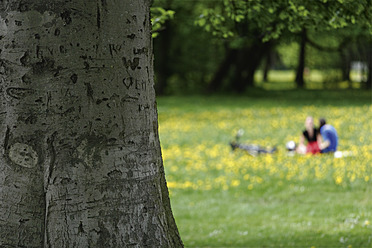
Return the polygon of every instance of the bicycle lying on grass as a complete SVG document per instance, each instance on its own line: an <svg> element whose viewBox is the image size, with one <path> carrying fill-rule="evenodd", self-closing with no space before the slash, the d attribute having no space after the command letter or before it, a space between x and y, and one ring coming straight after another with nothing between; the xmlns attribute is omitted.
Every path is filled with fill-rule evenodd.
<svg viewBox="0 0 372 248"><path fill-rule="evenodd" d="M249 155L256 156L262 154L272 154L276 152L278 150L276 146L272 148L267 148L254 144L243 144L239 142L240 137L244 134L244 130L240 129L237 133L235 137L235 140L230 142L230 146L234 152L237 148L238 149L248 152ZM297 145L294 141L290 141L286 143L286 147L287 155L290 156L294 156L296 153ZM340 158L354 156L356 155L351 151L337 151L333 153L332 153L335 158Z"/></svg>
<svg viewBox="0 0 372 248"><path fill-rule="evenodd" d="M244 134L244 130L240 129L237 133L235 137L235 140L230 142L230 145L233 151L237 149L243 150L249 153L250 155L255 156L262 154L272 154L277 151L277 148L275 146L272 148L267 149L267 148L254 144L243 144L239 142L240 137Z"/></svg>

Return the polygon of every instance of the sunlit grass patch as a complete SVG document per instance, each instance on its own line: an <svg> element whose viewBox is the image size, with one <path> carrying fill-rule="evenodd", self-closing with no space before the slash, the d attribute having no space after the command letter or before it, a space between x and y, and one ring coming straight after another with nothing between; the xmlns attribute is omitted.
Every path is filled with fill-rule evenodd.
<svg viewBox="0 0 372 248"><path fill-rule="evenodd" d="M356 92L351 92L338 98L335 92L323 93L303 92L276 93L267 98L263 95L244 97L195 97L163 98L159 99L159 127L165 168L175 216L182 236L186 246L218 246L225 247L274 246L280 244L286 246L302 245L320 247L327 245L352 245L359 248L372 243L371 213L372 204L370 200L372 180L372 138L370 132L372 128L372 113L368 94L355 99ZM337 158L331 155L307 156L289 156L285 150L285 143L290 140L298 141L307 114L316 118L325 117L338 130L340 138L340 150L349 152L347 157ZM246 130L241 142L253 143L268 147L278 146L278 153L253 157L242 151L232 151L229 143L240 128ZM347 219L358 218L352 229ZM344 243L340 242L342 236Z"/></svg>

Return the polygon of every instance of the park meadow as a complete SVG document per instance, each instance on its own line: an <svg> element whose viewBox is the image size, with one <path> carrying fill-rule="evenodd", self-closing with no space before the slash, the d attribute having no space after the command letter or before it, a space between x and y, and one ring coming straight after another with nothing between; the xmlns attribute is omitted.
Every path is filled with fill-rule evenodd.
<svg viewBox="0 0 372 248"><path fill-rule="evenodd" d="M262 87L249 90L246 95L179 96L158 97L159 130L166 176L174 215L185 247L306 247L310 248L327 247L372 247L372 126L371 91L356 89L318 90L266 90ZM289 155L284 144L291 140L298 142L303 129L305 118L310 115L316 120L322 116L337 129L339 137L339 150L346 152L342 158L335 158L332 154L322 155ZM244 129L241 143L254 144L266 147L276 146L278 150L273 154L253 156L243 151L233 151L229 145L239 129Z"/></svg>

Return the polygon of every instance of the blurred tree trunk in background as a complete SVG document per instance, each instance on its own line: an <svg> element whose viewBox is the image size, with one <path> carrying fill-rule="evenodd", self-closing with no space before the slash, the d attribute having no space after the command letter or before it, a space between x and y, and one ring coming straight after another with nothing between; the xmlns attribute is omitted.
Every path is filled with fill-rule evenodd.
<svg viewBox="0 0 372 248"><path fill-rule="evenodd" d="M210 92L215 92L219 90L221 88L223 80L226 78L229 72L231 67L234 63L234 61L235 61L239 51L236 49L227 49L226 55L225 57L218 67L210 83L209 83L207 91Z"/></svg>
<svg viewBox="0 0 372 248"><path fill-rule="evenodd" d="M266 58L265 63L263 69L263 82L268 82L268 75L270 70L273 63L273 58L275 53L274 52L274 48L273 50L272 46L266 54Z"/></svg>
<svg viewBox="0 0 372 248"><path fill-rule="evenodd" d="M363 75L362 78L362 84L363 82L365 88L367 89L371 89L372 87L371 77L372 63L372 41L370 37L369 37L362 36L358 37L356 45L357 51L356 59L354 60L364 62L364 66L362 68L361 74Z"/></svg>
<svg viewBox="0 0 372 248"><path fill-rule="evenodd" d="M235 64L235 73L232 82L232 89L237 92L244 92L247 87L254 87L254 75L260 64L270 50L271 42L264 43L260 41L254 41L253 45L249 47L244 48L239 51L237 60Z"/></svg>
<svg viewBox="0 0 372 248"><path fill-rule="evenodd" d="M158 134L157 117L153 79L151 28L149 13L150 0L133 1L129 0L86 1L38 0L30 1L15 0L0 2L0 138L0 247L54 247L58 248L87 247L183 247L172 215L162 161Z"/></svg>
<svg viewBox="0 0 372 248"><path fill-rule="evenodd" d="M249 87L254 87L254 76L261 62L270 51L272 44L271 42L262 43L261 41L255 40L251 46L244 47L237 49L227 48L226 56L225 57L218 67L208 87L208 92L213 92L221 90L222 85L224 80L228 80L229 82L227 86L230 90L237 92L243 92Z"/></svg>
<svg viewBox="0 0 372 248"><path fill-rule="evenodd" d="M167 20L166 27L156 39L158 39L157 42L159 42L159 48L158 52L155 52L155 56L156 60L155 62L157 74L156 79L155 88L157 95L164 95L167 84L169 78L172 73L170 66L171 59L169 55L169 49L171 48L171 44L172 40L171 33L172 25Z"/></svg>
<svg viewBox="0 0 372 248"><path fill-rule="evenodd" d="M368 48L367 49L367 73L366 88L370 90L372 89L372 44L369 44Z"/></svg>
<svg viewBox="0 0 372 248"><path fill-rule="evenodd" d="M347 49L340 49L339 54L340 54L341 62L342 80L344 81L351 82L350 76L351 68L351 64L350 51Z"/></svg>
<svg viewBox="0 0 372 248"><path fill-rule="evenodd" d="M339 56L350 56L346 54L341 54L336 51L341 38L355 39L358 34L366 34L370 24L370 6L364 1L355 2L345 1L246 1L241 0L227 1L206 1L196 0L190 1L154 0L155 5L167 9L171 9L176 13L175 18L166 24L160 35L155 41L156 50L155 65L157 76L156 90L159 94L168 93L179 93L183 94L192 93L224 91L237 91L243 93L246 88L254 85L254 73L257 69L262 59L266 58L267 51L262 50L258 43L271 40L276 43L284 49L288 49L288 53L284 52L286 64L282 64L282 69L296 69L296 76L295 81L298 88L305 88L304 70L307 66L318 69L342 69L344 81L349 77L350 61L343 64L339 64ZM291 46L292 40L291 33L301 37L300 44L301 48L296 59L293 53L296 45ZM328 56L323 53L314 53L310 50L306 51L306 45L312 45L310 34L315 34L315 47L321 51L329 51ZM264 68L264 80L267 80L268 63ZM332 80L340 80L338 70L334 75Z"/></svg>
<svg viewBox="0 0 372 248"><path fill-rule="evenodd" d="M307 36L307 32L305 28L303 28L301 34L300 49L299 53L297 70L296 75L295 81L298 88L304 88L305 84L304 80L305 60L306 50Z"/></svg>
<svg viewBox="0 0 372 248"><path fill-rule="evenodd" d="M156 38L154 42L158 43L158 49L155 50L155 61L154 66L156 73L155 85L156 95L164 95L167 86L168 80L172 74L172 70L170 65L172 59L170 55L170 50L172 46L171 43L173 42L172 35L173 35L172 30L173 28L171 20L167 20L164 25L164 29L160 31L160 35ZM164 7L166 9L172 9L172 4L173 0L166 0Z"/></svg>

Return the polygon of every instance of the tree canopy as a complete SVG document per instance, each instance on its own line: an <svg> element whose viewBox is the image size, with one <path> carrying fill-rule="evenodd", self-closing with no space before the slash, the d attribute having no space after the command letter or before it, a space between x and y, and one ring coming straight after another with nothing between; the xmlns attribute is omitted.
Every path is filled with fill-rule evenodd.
<svg viewBox="0 0 372 248"><path fill-rule="evenodd" d="M162 55L155 55L155 66L157 77L157 86L161 94L168 90L176 88L193 88L214 90L225 89L243 92L247 86L254 86L254 74L263 63L270 64L269 58L277 54L277 62L282 62L277 49L283 51L288 41L301 44L312 53L301 56L299 52L290 62L298 71L303 71L307 63L301 62L310 59L320 66L322 61L328 61L326 67L339 67L340 61L355 48L350 50L350 45L361 39L365 40L367 51L370 44L368 38L372 33L372 28L370 20L372 7L367 0L315 0L311 1L291 0L268 1L262 0L228 0L218 1L212 0L202 1L156 0L153 5L175 11L174 18L165 22L155 41L155 52ZM367 62L367 58L360 56L355 59ZM325 56L327 49L333 56ZM328 59L315 58L319 55ZM315 65L312 61L309 65ZM297 46L299 51L301 46Z"/></svg>
<svg viewBox="0 0 372 248"><path fill-rule="evenodd" d="M289 31L293 33L299 32L304 28L318 30L326 30L343 28L348 25L357 23L364 26L372 32L370 19L370 15L372 8L368 0L315 0L311 1L293 0L280 0L276 1L254 0L222 0L212 7L205 7L196 22L200 26L214 35L218 35L225 38L236 36L247 35L247 33L242 33L241 27L255 27L261 30L263 41L274 38L279 38L285 31Z"/></svg>

